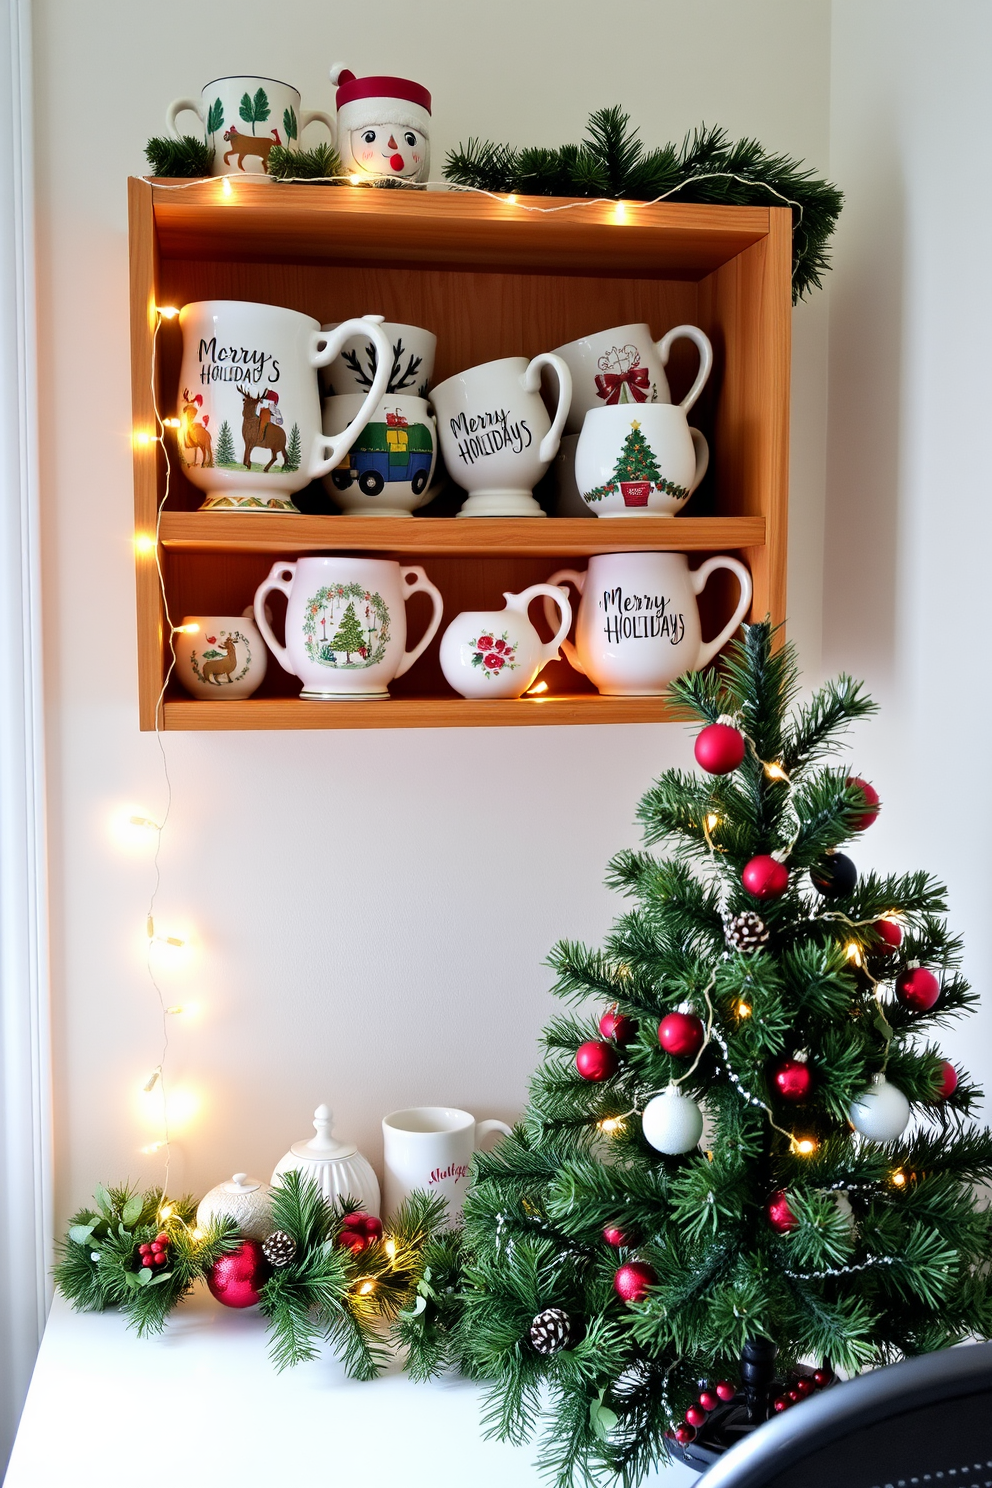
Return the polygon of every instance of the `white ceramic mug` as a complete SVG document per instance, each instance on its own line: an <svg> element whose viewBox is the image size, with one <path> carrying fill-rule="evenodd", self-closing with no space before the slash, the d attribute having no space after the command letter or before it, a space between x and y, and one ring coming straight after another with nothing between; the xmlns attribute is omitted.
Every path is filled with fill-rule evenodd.
<svg viewBox="0 0 992 1488"><path fill-rule="evenodd" d="M571 626L571 607L565 590L538 583L518 594L504 593L505 607L502 611L462 612L449 625L440 643L440 663L443 674L451 687L465 698L519 698L534 682L542 669L550 662L559 658L559 647ZM528 616L528 606L539 594L558 607L561 619L551 643L544 644Z"/></svg>
<svg viewBox="0 0 992 1488"><path fill-rule="evenodd" d="M679 405L688 413L696 402L711 372L713 360L712 345L703 331L692 325L677 325L656 342L646 322L616 327L584 337L556 349L556 353L567 363L572 374L573 394L567 429L567 433L579 433L587 411L609 405L671 403L671 395L665 372L673 343L682 338L692 340L699 352L699 369L689 392Z"/></svg>
<svg viewBox="0 0 992 1488"><path fill-rule="evenodd" d="M553 585L572 583L582 596L578 611L575 645L565 639L561 645L572 667L590 678L602 695L661 695L676 676L705 667L733 634L748 609L752 593L751 575L743 562L724 554L709 558L695 571L690 571L684 552L637 552L591 556L586 572L560 569L547 581ZM696 598L714 570L728 568L739 578L740 598L732 617L716 638L703 644Z"/></svg>
<svg viewBox="0 0 992 1488"><path fill-rule="evenodd" d="M334 139L336 122L327 114L320 111L302 111L300 92L290 85L269 78L242 76L218 78L204 86L199 99L181 98L170 104L166 116L167 129L178 138L182 136L177 121L179 114L188 110L199 118L206 144L213 150L213 175L246 173L267 174L269 152L276 143L296 151L300 146L300 134L311 122L318 121L325 125Z"/></svg>
<svg viewBox="0 0 992 1488"><path fill-rule="evenodd" d="M586 415L575 451L575 483L584 503L595 516L613 518L649 515L671 517L679 513L704 476L709 464L709 446L701 432L688 426L685 411L678 405L655 403L633 409L630 405L594 408Z"/></svg>
<svg viewBox="0 0 992 1488"><path fill-rule="evenodd" d="M437 338L432 332L416 326L383 321L380 328L392 347L392 357L386 393L426 397L433 377ZM342 345L341 351L323 372L323 380L329 395L344 395L367 391L371 386L378 363L377 345L366 336L350 334ZM324 331L334 330L339 322L324 324Z"/></svg>
<svg viewBox="0 0 992 1488"><path fill-rule="evenodd" d="M511 1135L511 1128L502 1121L492 1119L479 1122L468 1112L453 1107L411 1107L391 1113L382 1122L384 1149L384 1214L390 1217L413 1192L420 1190L443 1195L448 1202L448 1223L456 1223L461 1217L472 1155L491 1132Z"/></svg>
<svg viewBox="0 0 992 1488"><path fill-rule="evenodd" d="M185 615L174 639L177 677L193 698L225 701L243 699L252 695L264 679L267 668L267 653L260 634L253 620L244 616L217 616Z"/></svg>
<svg viewBox="0 0 992 1488"><path fill-rule="evenodd" d="M580 436L576 434L564 434L561 439L559 450L554 462L553 472L556 494L555 515L559 518L590 518L594 515L580 495L575 479L575 457L577 444Z"/></svg>
<svg viewBox="0 0 992 1488"><path fill-rule="evenodd" d="M283 668L303 682L302 698L330 699L388 699L387 683L409 670L433 639L442 618L443 598L419 566L402 566L394 560L326 556L276 562L255 595L254 612L259 631ZM430 595L434 613L423 637L411 651L406 651L406 601L418 591ZM284 646L276 638L264 610L266 597L275 590L287 595Z"/></svg>
<svg viewBox="0 0 992 1488"><path fill-rule="evenodd" d="M315 319L288 308L250 302L215 300L185 304L178 315L184 341L179 383L177 446L188 479L206 494L202 509L296 512L292 495L339 464L380 402L388 372L389 344L379 328L380 316L344 321L333 332L323 332ZM317 369L334 358L348 335L358 331L383 351L383 363L356 416L343 432L331 439L322 434Z"/></svg>
<svg viewBox="0 0 992 1488"><path fill-rule="evenodd" d="M386 394L340 464L322 479L328 492L343 512L405 518L430 501L438 492L430 486L436 463L437 442L436 423L425 398ZM365 394L356 393L326 398L322 406L322 424L325 435L337 435L353 420L363 404Z"/></svg>
<svg viewBox="0 0 992 1488"><path fill-rule="evenodd" d="M457 515L464 517L544 516L544 512L531 493L557 453L571 397L571 376L562 358L544 352L528 362L524 357L508 357L477 366L454 376L433 389L430 399L438 419L439 439L448 475L470 495ZM547 365L555 371L558 383L558 400L554 419L550 420L540 394L540 370Z"/></svg>

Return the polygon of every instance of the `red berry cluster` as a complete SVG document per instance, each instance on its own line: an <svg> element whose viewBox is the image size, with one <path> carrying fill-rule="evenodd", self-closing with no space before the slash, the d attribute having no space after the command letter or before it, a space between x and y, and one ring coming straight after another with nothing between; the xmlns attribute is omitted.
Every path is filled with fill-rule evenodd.
<svg viewBox="0 0 992 1488"><path fill-rule="evenodd" d="M787 1382L787 1389L773 1401L773 1411L780 1413L807 1397L829 1385L833 1379L832 1373L821 1368L810 1374L794 1374Z"/></svg>
<svg viewBox="0 0 992 1488"><path fill-rule="evenodd" d="M167 1233L161 1232L152 1242L139 1244L138 1250L142 1267L160 1270L168 1264L169 1257L168 1252L170 1244L170 1238Z"/></svg>
<svg viewBox="0 0 992 1488"><path fill-rule="evenodd" d="M382 1237L383 1231L382 1221L378 1217L362 1212L354 1212L344 1216L342 1229L338 1239L338 1244L348 1249L354 1254L359 1254Z"/></svg>
<svg viewBox="0 0 992 1488"><path fill-rule="evenodd" d="M704 1383L700 1390L697 1402L689 1406L685 1413L685 1420L671 1434L680 1445L685 1445L694 1440L700 1428L705 1424L708 1417L722 1403L727 1403L733 1400L737 1393L737 1388L733 1383L724 1380L711 1387L708 1382Z"/></svg>

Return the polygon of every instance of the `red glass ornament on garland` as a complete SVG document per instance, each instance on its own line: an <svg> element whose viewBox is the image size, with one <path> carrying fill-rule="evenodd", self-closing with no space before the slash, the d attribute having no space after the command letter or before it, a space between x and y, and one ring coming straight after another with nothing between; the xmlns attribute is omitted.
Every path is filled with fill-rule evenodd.
<svg viewBox="0 0 992 1488"><path fill-rule="evenodd" d="M901 944L903 936L901 927L896 921L888 919L877 920L873 928L883 943L881 947L877 949L877 954L892 954Z"/></svg>
<svg viewBox="0 0 992 1488"><path fill-rule="evenodd" d="M880 798L877 792L871 784L860 777L848 777L845 783L848 787L858 786L865 798L867 809L852 825L853 831L862 831L868 828L877 818L880 806Z"/></svg>
<svg viewBox="0 0 992 1488"><path fill-rule="evenodd" d="M707 1412L711 1412L717 1408L720 1402L719 1397L713 1392L707 1388L700 1391L699 1398L699 1405Z"/></svg>
<svg viewBox="0 0 992 1488"><path fill-rule="evenodd" d="M735 1397L737 1393L737 1387L732 1383L728 1381L719 1381L716 1386L716 1393L720 1400L726 1402L732 1401Z"/></svg>
<svg viewBox="0 0 992 1488"><path fill-rule="evenodd" d="M631 1303L643 1300L651 1286L657 1282L657 1275L653 1268L641 1261L632 1261L619 1268L614 1276L614 1289L624 1301Z"/></svg>
<svg viewBox="0 0 992 1488"><path fill-rule="evenodd" d="M939 1100L945 1100L956 1090L959 1078L957 1069L947 1060L941 1062L941 1069L943 1077L941 1084L937 1090L935 1098Z"/></svg>
<svg viewBox="0 0 992 1488"><path fill-rule="evenodd" d="M685 1419L688 1424L698 1429L700 1427L705 1424L707 1417L707 1412L699 1405L690 1405L685 1412Z"/></svg>
<svg viewBox="0 0 992 1488"><path fill-rule="evenodd" d="M730 773L742 764L746 751L746 742L740 731L728 723L718 722L706 726L696 737L694 749L695 760L709 774L720 776Z"/></svg>
<svg viewBox="0 0 992 1488"><path fill-rule="evenodd" d="M705 1036L705 1027L697 1015L675 1012L664 1017L658 1028L658 1041L662 1048L671 1055L681 1058L693 1058L702 1047Z"/></svg>
<svg viewBox="0 0 992 1488"><path fill-rule="evenodd" d="M780 1234L786 1234L797 1228L799 1222L789 1207L787 1193L781 1189L774 1192L767 1203L766 1210L771 1228Z"/></svg>
<svg viewBox="0 0 992 1488"><path fill-rule="evenodd" d="M214 1298L225 1306L235 1308L246 1308L259 1303L261 1288L272 1274L272 1269L263 1254L260 1242L247 1238L235 1250L218 1258L207 1274L207 1285Z"/></svg>
<svg viewBox="0 0 992 1488"><path fill-rule="evenodd" d="M771 855L764 854L753 857L747 864L741 874L743 886L751 896L762 901L781 897L788 887L789 875L787 867Z"/></svg>
<svg viewBox="0 0 992 1488"><path fill-rule="evenodd" d="M383 1233L382 1221L378 1217L362 1212L353 1212L344 1216L342 1223L342 1229L338 1237L338 1244L355 1254L359 1254L380 1238Z"/></svg>
<svg viewBox="0 0 992 1488"><path fill-rule="evenodd" d="M813 1082L812 1073L805 1062L794 1059L786 1059L774 1067L772 1074L773 1082L780 1098L791 1103L800 1103L807 1099L811 1091Z"/></svg>
<svg viewBox="0 0 992 1488"><path fill-rule="evenodd" d="M898 1000L905 1006L917 1011L927 1011L938 1001L940 994L940 984L935 975L927 969L919 966L914 966L903 971L896 980L895 989Z"/></svg>
<svg viewBox="0 0 992 1488"><path fill-rule="evenodd" d="M792 1403L786 1396L778 1396L773 1403L773 1409L777 1414L789 1408Z"/></svg>
<svg viewBox="0 0 992 1488"><path fill-rule="evenodd" d="M686 1424L681 1424L675 1430L673 1434L676 1441L681 1445L686 1445L692 1442L695 1438L696 1433L693 1427Z"/></svg>
<svg viewBox="0 0 992 1488"><path fill-rule="evenodd" d="M614 1047L609 1043L597 1041L587 1041L580 1046L576 1053L575 1061L577 1069L582 1078L591 1081L601 1081L613 1075L619 1067L619 1060Z"/></svg>
<svg viewBox="0 0 992 1488"><path fill-rule="evenodd" d="M635 1020L610 1008L600 1017L598 1027L604 1039L611 1039L620 1046L625 1046L631 1043L637 1036L638 1026Z"/></svg>
<svg viewBox="0 0 992 1488"><path fill-rule="evenodd" d="M626 1246L629 1242L626 1234L619 1226L615 1225L607 1225L603 1230L603 1239L610 1245L616 1248Z"/></svg>

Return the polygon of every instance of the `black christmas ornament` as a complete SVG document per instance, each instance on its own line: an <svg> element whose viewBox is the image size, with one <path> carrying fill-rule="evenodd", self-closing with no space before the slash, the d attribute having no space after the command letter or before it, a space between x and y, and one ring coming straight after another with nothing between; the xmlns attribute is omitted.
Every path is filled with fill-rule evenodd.
<svg viewBox="0 0 992 1488"><path fill-rule="evenodd" d="M729 947L735 950L746 953L757 949L768 941L769 932L759 915L751 911L745 911L724 920L725 939Z"/></svg>
<svg viewBox="0 0 992 1488"><path fill-rule="evenodd" d="M536 1353L547 1356L554 1354L568 1345L572 1334L572 1321L563 1309L552 1307L544 1310L535 1317L529 1329L529 1340Z"/></svg>
<svg viewBox="0 0 992 1488"><path fill-rule="evenodd" d="M844 854L837 852L828 854L809 870L809 876L814 888L825 898L831 899L845 897L852 893L857 883L858 875L856 866L852 860Z"/></svg>
<svg viewBox="0 0 992 1488"><path fill-rule="evenodd" d="M274 1268L281 1268L290 1264L296 1255L297 1247L295 1240L286 1231L275 1231L266 1238L262 1244L262 1252L265 1257Z"/></svg>

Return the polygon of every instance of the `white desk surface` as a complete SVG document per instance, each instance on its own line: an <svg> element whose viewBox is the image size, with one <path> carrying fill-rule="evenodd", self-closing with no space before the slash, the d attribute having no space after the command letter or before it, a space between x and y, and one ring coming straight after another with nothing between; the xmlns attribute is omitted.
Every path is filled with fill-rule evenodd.
<svg viewBox="0 0 992 1488"><path fill-rule="evenodd" d="M132 1488L142 1480L158 1488L171 1482L195 1488L368 1488L399 1483L419 1488L548 1488L533 1466L537 1446L520 1448L482 1440L479 1424L480 1387L456 1377L429 1384L412 1384L396 1367L372 1383L350 1382L328 1352L315 1362L277 1374L267 1359L264 1320L257 1312L220 1308L204 1290L195 1294L172 1315L162 1336L140 1341L117 1313L75 1313L57 1297L46 1329L5 1481L5 1488ZM678 1464L651 1479L660 1488L685 1488L698 1482L696 1474Z"/></svg>

